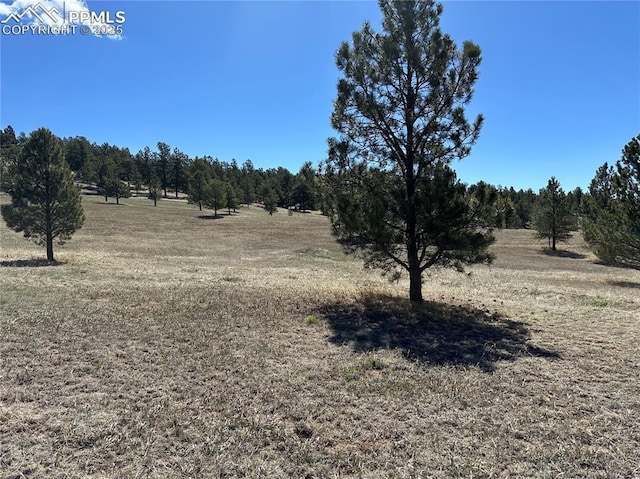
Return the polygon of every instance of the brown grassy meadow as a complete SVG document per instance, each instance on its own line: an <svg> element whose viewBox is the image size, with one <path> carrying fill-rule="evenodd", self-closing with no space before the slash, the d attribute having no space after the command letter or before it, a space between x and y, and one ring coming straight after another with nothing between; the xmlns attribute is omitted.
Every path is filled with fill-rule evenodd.
<svg viewBox="0 0 640 479"><path fill-rule="evenodd" d="M236 216L211 219L186 202L127 199L121 207L85 196L86 224L67 245L56 250L58 265L43 263L44 251L0 224L0 478L182 478L186 477L345 478L559 478L640 478L640 271L601 266L577 237L558 255L548 255L530 231L498 231L494 266L470 268L469 274L433 271L425 283L426 306L417 309L407 305L407 280L392 284L344 254L331 237L327 219L317 214L268 215L258 207L242 208Z"/></svg>

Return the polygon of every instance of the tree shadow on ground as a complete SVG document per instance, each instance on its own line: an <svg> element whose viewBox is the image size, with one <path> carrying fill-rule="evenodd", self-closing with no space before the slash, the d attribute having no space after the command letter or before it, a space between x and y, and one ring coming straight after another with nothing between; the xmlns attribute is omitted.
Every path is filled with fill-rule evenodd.
<svg viewBox="0 0 640 479"><path fill-rule="evenodd" d="M599 265L609 267L624 269L628 269L640 271L640 264L637 265L611 261L596 260L592 263Z"/></svg>
<svg viewBox="0 0 640 479"><path fill-rule="evenodd" d="M369 295L355 302L338 302L325 305L318 311L328 322L333 331L330 342L340 345L350 345L355 352L363 353L381 349L400 349L405 358L429 365L444 365L477 366L487 372L493 371L497 361L515 360L521 357L531 356L553 359L562 358L557 352L538 347L530 343L530 332L524 323L509 319L499 314L468 307L431 302L416 306L405 299L381 295Z"/></svg>
<svg viewBox="0 0 640 479"><path fill-rule="evenodd" d="M212 220L223 219L224 217L225 216L218 214L220 215L199 215L198 217L199 219L208 220Z"/></svg>
<svg viewBox="0 0 640 479"><path fill-rule="evenodd" d="M606 282L610 285L625 288L635 288L640 289L640 283L636 282L626 281L618 281L610 280Z"/></svg>
<svg viewBox="0 0 640 479"><path fill-rule="evenodd" d="M0 261L0 267L37 267L56 266L60 266L66 264L66 262L54 261L49 261L46 259L33 259L29 260L4 260Z"/></svg>
<svg viewBox="0 0 640 479"><path fill-rule="evenodd" d="M549 248L544 248L538 251L539 254L543 254L548 256L575 259L585 259L587 256L583 254L575 252L564 250L553 250Z"/></svg>

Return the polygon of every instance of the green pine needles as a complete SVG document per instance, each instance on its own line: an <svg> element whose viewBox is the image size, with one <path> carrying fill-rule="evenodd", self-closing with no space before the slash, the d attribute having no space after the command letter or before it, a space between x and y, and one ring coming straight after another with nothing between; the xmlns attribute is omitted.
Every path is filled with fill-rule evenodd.
<svg viewBox="0 0 640 479"><path fill-rule="evenodd" d="M464 108L471 100L481 58L480 48L469 40L459 49L453 40L438 27L443 5L432 1L385 1L380 1L383 18L383 33L376 33L367 22L361 31L354 32L351 43L343 42L336 54L336 62L343 75L338 84L331 123L340 135L329 140L329 156L324 166L327 196L325 208L331 218L334 232L350 251L360 253L367 264L391 272L399 268L408 271L410 283L409 299L422 303L422 275L428 268L438 266L459 269L470 263L490 263L493 257L487 250L493 239L468 194L449 165L452 161L466 157L479 135L483 119L479 114L471 124L465 116Z"/></svg>
<svg viewBox="0 0 640 479"><path fill-rule="evenodd" d="M53 243L56 239L58 244L63 244L85 221L79 189L74 185L71 171L64 158L63 150L59 140L47 129L41 128L32 133L24 145L13 168L9 173L10 184L7 190L11 197L11 204L2 206L2 216L9 227L18 232L23 232L25 237L34 240L37 244L46 245L47 261L54 261Z"/></svg>
<svg viewBox="0 0 640 479"><path fill-rule="evenodd" d="M629 142L622 150L622 157L613 167L605 163L599 168L589 187L589 194L585 202L585 212L583 222L584 237L593 247L596 255L604 262L640 269L640 134Z"/></svg>

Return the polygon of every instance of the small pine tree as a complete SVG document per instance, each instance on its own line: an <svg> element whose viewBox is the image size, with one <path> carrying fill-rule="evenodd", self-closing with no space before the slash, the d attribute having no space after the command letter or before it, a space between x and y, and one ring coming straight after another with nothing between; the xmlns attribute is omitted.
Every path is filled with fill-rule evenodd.
<svg viewBox="0 0 640 479"><path fill-rule="evenodd" d="M234 188L230 183L226 183L225 188L225 204L228 210L228 214L231 215L231 210L235 211L237 207L238 207L240 203L240 199L238 198Z"/></svg>
<svg viewBox="0 0 640 479"><path fill-rule="evenodd" d="M540 189L538 201L534 215L533 225L538 237L548 239L551 250L555 251L557 242L565 242L572 236L570 232L577 228L577 224L576 217L572 214L570 205L565 194L556 178L552 177L549 181L546 188Z"/></svg>
<svg viewBox="0 0 640 479"><path fill-rule="evenodd" d="M217 216L218 209L220 209L223 207L225 199L225 193L226 189L223 181L216 179L211 179L207 184L205 189L203 203L205 206L214 210L214 216Z"/></svg>
<svg viewBox="0 0 640 479"><path fill-rule="evenodd" d="M97 175L98 176L97 189L98 194L104 196L106 202L108 202L108 196L116 196L117 184L117 179L115 171L115 162L110 158L103 158L99 164Z"/></svg>
<svg viewBox="0 0 640 479"><path fill-rule="evenodd" d="M46 246L48 261L54 261L53 244L55 240L62 245L83 224L85 217L83 211L79 189L74 185L71 171L65 160L61 143L48 129L42 128L31 133L20 154L14 172L14 180L8 192L11 196L11 204L2 206L2 215L8 226L18 232L24 232L24 236Z"/></svg>
<svg viewBox="0 0 640 479"><path fill-rule="evenodd" d="M293 191L293 199L296 204L298 209L303 212L314 207L314 196L312 191L308 183L304 182L299 182L296 186Z"/></svg>
<svg viewBox="0 0 640 479"><path fill-rule="evenodd" d="M129 186L125 183L119 179L115 179L113 186L114 195L116 199L116 204L120 205L119 204L120 198L129 198L131 195L131 191Z"/></svg>
<svg viewBox="0 0 640 479"><path fill-rule="evenodd" d="M151 181L149 185L149 189L148 198L154 200L154 206L157 206L157 202L162 196L162 189L160 181L157 177L154 176Z"/></svg>
<svg viewBox="0 0 640 479"><path fill-rule="evenodd" d="M270 189L265 198L265 209L272 217L273 213L277 213L277 204L278 198L274 191Z"/></svg>
<svg viewBox="0 0 640 479"><path fill-rule="evenodd" d="M202 211L203 201L207 180L205 173L201 170L196 170L189 182L189 202L198 205L200 211Z"/></svg>

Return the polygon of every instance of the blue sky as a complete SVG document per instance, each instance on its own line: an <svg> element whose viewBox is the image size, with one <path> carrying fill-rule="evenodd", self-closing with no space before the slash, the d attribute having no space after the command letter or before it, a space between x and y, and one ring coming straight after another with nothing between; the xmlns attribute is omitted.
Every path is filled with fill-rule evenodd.
<svg viewBox="0 0 640 479"><path fill-rule="evenodd" d="M134 153L161 140L193 156L208 155L227 161L251 159L258 168L284 166L296 172L304 161L320 162L326 155L326 138L334 134L329 123L339 73L334 63L335 49L368 19L379 30L380 15L377 3L370 1L230 1L113 1L86 1L90 11L126 12L122 39L116 40L78 34L65 36L1 34L0 40L0 124L27 133L43 125L60 136L83 136L98 143L107 142L128 148ZM568 2L446 1L440 26L458 42L471 39L482 47L483 61L470 114L482 112L487 120L472 155L453 165L464 182L483 180L498 185L540 189L554 175L566 190L587 186L599 164L619 160L621 148L640 131L640 2ZM4 0L4 5L4 11L15 2Z"/></svg>

